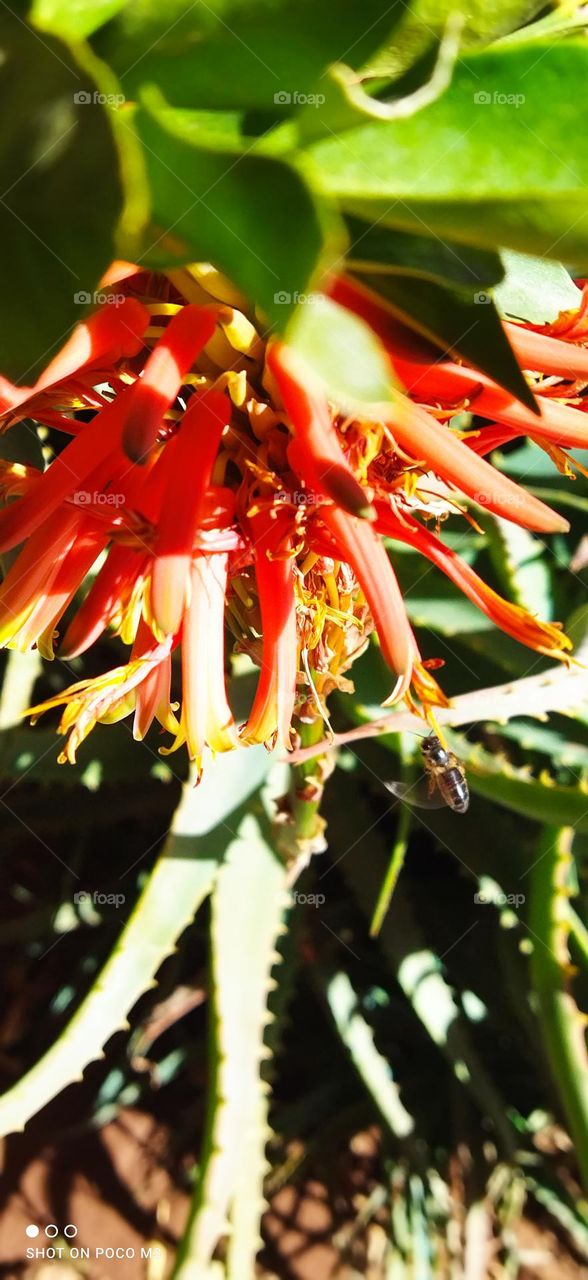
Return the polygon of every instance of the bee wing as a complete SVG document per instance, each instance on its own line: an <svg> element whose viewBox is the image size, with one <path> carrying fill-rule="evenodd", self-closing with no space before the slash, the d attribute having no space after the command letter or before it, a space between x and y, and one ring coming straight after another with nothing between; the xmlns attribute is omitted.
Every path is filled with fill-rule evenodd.
<svg viewBox="0 0 588 1280"><path fill-rule="evenodd" d="M402 802L416 808L431 809L439 809L445 807L445 802L436 786L431 793L427 785L426 779L424 776L411 783L391 780L384 783L387 789Z"/></svg>

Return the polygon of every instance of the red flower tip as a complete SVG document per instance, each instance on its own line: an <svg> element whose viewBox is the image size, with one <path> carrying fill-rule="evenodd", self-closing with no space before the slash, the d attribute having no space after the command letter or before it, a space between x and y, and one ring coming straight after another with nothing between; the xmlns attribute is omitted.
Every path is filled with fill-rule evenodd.
<svg viewBox="0 0 588 1280"><path fill-rule="evenodd" d="M151 609L157 629L163 634L175 634L180 626L183 612L196 533L202 522L214 464L223 431L230 421L230 403L223 393L207 391L192 398L184 415L177 436L170 447L174 450L173 468L163 500L159 520L151 582Z"/></svg>
<svg viewBox="0 0 588 1280"><path fill-rule="evenodd" d="M216 319L213 310L187 304L172 318L146 363L143 375L135 384L124 427L123 442L125 452L132 461L140 463L145 461L155 443L164 415L171 406L196 358L214 334Z"/></svg>
<svg viewBox="0 0 588 1280"><path fill-rule="evenodd" d="M282 342L274 342L268 351L267 363L276 380L284 405L292 424L298 446L297 454L309 487L330 498L352 515L373 520L374 512L368 496L357 480L340 445L329 411L328 401L312 372L301 358Z"/></svg>

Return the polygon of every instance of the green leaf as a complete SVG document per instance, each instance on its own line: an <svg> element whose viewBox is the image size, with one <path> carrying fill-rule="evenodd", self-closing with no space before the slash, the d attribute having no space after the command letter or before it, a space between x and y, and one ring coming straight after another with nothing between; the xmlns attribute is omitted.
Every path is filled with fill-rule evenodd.
<svg viewBox="0 0 588 1280"><path fill-rule="evenodd" d="M367 324L318 292L299 304L288 326L287 338L319 375L336 402L351 405L363 402L383 402L392 399L392 377L388 360L379 342Z"/></svg>
<svg viewBox="0 0 588 1280"><path fill-rule="evenodd" d="M123 8L128 0L35 0L28 18L38 29L72 41L82 40L111 19Z"/></svg>
<svg viewBox="0 0 588 1280"><path fill-rule="evenodd" d="M537 822L562 824L572 824L580 832L588 832L588 791L583 784L576 786L563 786L556 783L546 772L537 777L532 776L528 770L515 768L505 759L491 755L477 745L473 745L460 735L451 733L451 739L459 756L467 765L470 789L475 793Z"/></svg>
<svg viewBox="0 0 588 1280"><path fill-rule="evenodd" d="M572 828L546 827L538 844L535 861L530 871L530 900L529 925L535 945L531 954L530 969L547 1051L573 1139L584 1189L588 1194L588 1056L586 1048L585 1018L570 989L569 916L568 906L572 882Z"/></svg>
<svg viewBox="0 0 588 1280"><path fill-rule="evenodd" d="M203 1162L186 1236L181 1246L174 1278L184 1280L205 1273L215 1249L231 1223L227 1271L228 1280L239 1280L254 1273L256 1253L261 1245L259 1226L263 1205L263 1181L266 1170L265 1148L267 1140L267 1086L261 1075L267 1008L273 964L280 959L275 948L289 900L286 888L287 869L267 843L256 815L247 813L218 876L213 898L212 927L213 1023L213 1083L210 1094Z"/></svg>
<svg viewBox="0 0 588 1280"><path fill-rule="evenodd" d="M455 353L486 374L533 411L537 411L537 405L504 331L500 318L489 294L484 290L471 294L451 288L432 279L422 279L411 274L370 274L363 281L385 298L393 312L404 322L447 352Z"/></svg>
<svg viewBox="0 0 588 1280"><path fill-rule="evenodd" d="M588 72L588 45L578 39L551 45L545 42L499 46L465 56L458 62L451 85L436 101L411 118L367 123L338 137L327 137L307 149L306 167L317 187L350 212L385 225L490 249L502 244L522 251L588 261L588 148L582 108Z"/></svg>
<svg viewBox="0 0 588 1280"><path fill-rule="evenodd" d="M137 97L143 84L156 84L171 104L183 107L254 109L267 114L269 119L288 116L312 93L321 93L320 73L332 62L343 59L357 69L389 36L405 7L401 0L365 0L360 7L355 0L339 0L336 6L308 0L256 0L175 6L178 12L170 13L170 6L134 0L100 37L99 50L120 76L128 97Z"/></svg>
<svg viewBox="0 0 588 1280"><path fill-rule="evenodd" d="M535 752L548 756L554 766L588 771L588 746L578 742L570 741L567 734L534 722L519 719L489 727L491 732L497 736L518 742L525 752Z"/></svg>
<svg viewBox="0 0 588 1280"><path fill-rule="evenodd" d="M537 324L552 323L561 311L578 308L582 295L566 269L559 263L504 249L501 255L505 270L504 277L493 290L493 296L502 314Z"/></svg>
<svg viewBox="0 0 588 1280"><path fill-rule="evenodd" d="M245 152L229 143L215 148L189 113L151 106L138 109L135 123L144 148L151 192L153 223L144 247L147 260L155 266L196 260L211 261L262 308L267 317L283 328L299 294L307 292L324 244L324 231L313 198L300 175L281 159Z"/></svg>
<svg viewBox="0 0 588 1280"><path fill-rule="evenodd" d="M414 1131L414 1121L402 1102L398 1086L394 1081L389 1063L376 1046L372 1029L361 1012L358 999L347 975L339 970L328 980L316 972L316 980L326 1000L338 1034L348 1054L382 1118L394 1136L401 1140L406 1138Z"/></svg>
<svg viewBox="0 0 588 1280"><path fill-rule="evenodd" d="M438 0L413 0L406 13L405 18L391 45L385 50L379 51L370 65L370 71L390 75L396 75L412 64L433 42L441 39L449 17L454 14L464 13L466 21L462 34L462 42L466 47L489 42L510 32L519 25L527 22L544 7L541 0L495 0L490 4L485 0Z"/></svg>
<svg viewBox="0 0 588 1280"><path fill-rule="evenodd" d="M30 383L82 313L78 295L92 292L114 253L114 230L121 206L117 159L106 111L91 98L95 87L87 75L82 78L66 47L51 39L42 39L3 5L0 15L0 107L5 124L0 143L3 194L0 203L0 238L10 249L5 258L3 280L6 301L1 310L0 341L2 372L19 381Z"/></svg>
<svg viewBox="0 0 588 1280"><path fill-rule="evenodd" d="M497 284L505 274L500 254L439 241L433 242L425 236L391 229L379 223L371 224L350 216L346 221L350 241L345 263L352 270L368 275L373 271L379 275L385 272L395 274L416 276L442 284L450 284L474 290Z"/></svg>
<svg viewBox="0 0 588 1280"><path fill-rule="evenodd" d="M500 517L495 517L487 523L490 555L499 580L500 588L507 597L534 615L549 620L553 617L553 586L550 565L543 556L544 546L526 530Z"/></svg>
<svg viewBox="0 0 588 1280"><path fill-rule="evenodd" d="M258 785L269 767L262 748L220 757L209 769L197 790L192 779L186 785L165 846L110 957L82 1004L55 1043L25 1076L0 1097L0 1134L22 1129L30 1117L70 1083L80 1079L86 1066L101 1054L105 1042L126 1023L127 1014L142 993L152 984L158 969L212 887L218 866L230 845L240 818L230 816Z"/></svg>

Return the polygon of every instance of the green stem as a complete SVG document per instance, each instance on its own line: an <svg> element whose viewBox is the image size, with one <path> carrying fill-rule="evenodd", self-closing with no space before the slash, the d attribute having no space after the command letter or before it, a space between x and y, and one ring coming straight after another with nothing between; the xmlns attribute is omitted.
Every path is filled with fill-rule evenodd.
<svg viewBox="0 0 588 1280"><path fill-rule="evenodd" d="M412 816L409 806L404 804L400 809L396 834L387 871L379 893L376 905L370 926L370 934L373 938L378 935L387 912L401 871L404 863L408 846L412 821Z"/></svg>
<svg viewBox="0 0 588 1280"><path fill-rule="evenodd" d="M293 779L291 792L292 810L297 840L304 841L312 839L320 824L319 813L324 786L324 756L319 756L293 767ZM322 719L318 718L311 723L298 723L297 728L302 747L314 746L324 736L324 727Z"/></svg>
<svg viewBox="0 0 588 1280"><path fill-rule="evenodd" d="M569 828L545 828L539 843L536 862L531 872L529 923L534 942L531 960L531 976L535 991L549 1059L560 1092L562 1103L576 1148L577 1158L584 1189L588 1191L588 1056L586 1050L584 1019L570 991L571 966L568 945L571 924L569 913L569 876L572 860L571 848L573 831Z"/></svg>

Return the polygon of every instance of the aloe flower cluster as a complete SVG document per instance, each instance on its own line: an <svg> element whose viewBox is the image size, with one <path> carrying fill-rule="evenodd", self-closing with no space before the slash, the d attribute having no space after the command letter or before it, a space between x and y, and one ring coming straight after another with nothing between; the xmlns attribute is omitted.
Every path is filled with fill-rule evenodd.
<svg viewBox="0 0 588 1280"><path fill-rule="evenodd" d="M68 735L62 758L70 761L96 722L112 722L132 714L134 737L142 740L155 720L170 737L161 751L185 747L200 771L205 754L260 743L291 748L295 719L322 716L330 692L349 687L347 672L375 629L391 678L390 703L404 700L431 724L444 695L418 649L394 570L394 543L411 546L452 580L497 626L538 652L565 659L570 646L559 625L540 620L496 594L440 537L439 522L451 514L465 522L470 503L543 534L567 528L565 520L486 460L493 449L523 435L548 451L564 472L574 474L568 449L588 446L588 423L581 394L588 381L588 293L578 312L562 315L553 326L504 326L541 411L535 414L477 370L437 352L399 323L380 298L344 275L324 285L331 298L369 324L389 358L391 374L403 388L386 404L353 406L334 403L318 377L292 345L261 333L245 300L211 267L197 266L156 274L116 262L102 284L107 300L76 329L33 387L0 382L2 430L25 418L38 425L53 451L45 471L4 461L1 466L0 552L18 548L0 588L0 643L68 661L84 653L108 630L129 647L128 661L101 676L73 684L32 712L63 705L60 730ZM227 696L225 636L260 668L257 687L247 721L237 725ZM463 432L451 420L468 409L486 424ZM175 651L181 668L181 689L176 702Z"/></svg>

